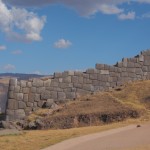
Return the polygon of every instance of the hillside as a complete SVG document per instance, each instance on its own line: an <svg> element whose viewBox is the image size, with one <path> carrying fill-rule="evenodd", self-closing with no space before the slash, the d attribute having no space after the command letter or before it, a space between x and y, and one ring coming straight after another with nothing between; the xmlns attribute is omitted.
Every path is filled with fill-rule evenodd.
<svg viewBox="0 0 150 150"><path fill-rule="evenodd" d="M37 78L44 77L44 75L30 74L14 73L2 73L1 72L0 77L6 77L6 78L10 77L14 77L19 79L20 80L28 80L30 78Z"/></svg>
<svg viewBox="0 0 150 150"><path fill-rule="evenodd" d="M119 87L107 92L99 92L93 95L88 95L80 98L75 101L73 101L63 104L60 105L54 109L42 109L37 111L28 117L29 124L34 124L36 129L37 128L41 129L48 128L67 128L87 126L107 124L113 122L115 122L122 121L129 118L137 118L142 116L146 117L145 116L149 118L149 114L148 116L150 109L150 91L149 93L150 86L150 82L149 80L147 81L138 81L131 83L126 84L123 86Z"/></svg>

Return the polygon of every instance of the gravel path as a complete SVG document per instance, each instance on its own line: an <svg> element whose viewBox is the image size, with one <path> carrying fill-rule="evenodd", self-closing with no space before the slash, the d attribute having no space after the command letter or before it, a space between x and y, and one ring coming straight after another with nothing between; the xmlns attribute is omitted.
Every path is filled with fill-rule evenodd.
<svg viewBox="0 0 150 150"><path fill-rule="evenodd" d="M76 138L68 140L62 142L44 149L42 150L121 150L129 148L133 148L135 147L142 146L150 144L150 122L149 124L143 125L142 126L137 128L136 125L132 125L125 127L117 129L115 129L99 133L88 135L81 137Z"/></svg>

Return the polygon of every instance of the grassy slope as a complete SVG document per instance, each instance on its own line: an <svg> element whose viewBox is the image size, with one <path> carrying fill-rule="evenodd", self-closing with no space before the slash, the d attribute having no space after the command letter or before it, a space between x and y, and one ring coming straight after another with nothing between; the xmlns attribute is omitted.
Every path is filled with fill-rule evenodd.
<svg viewBox="0 0 150 150"><path fill-rule="evenodd" d="M57 113L56 111L53 115L49 115L47 116L44 114L48 114L46 110L40 110L29 116L29 120L33 120L39 117L39 116L44 118L44 122L46 122L46 127L44 128L64 128L79 127L93 125L99 125L104 123L108 123L117 121L121 121L125 119L130 117L134 118L138 117L138 115L143 113L148 114L143 116L145 116L149 119L150 97L150 91L149 93L150 85L150 81L139 81L133 83L127 84L122 87L113 90L108 92L100 92L93 95L89 95L82 97L76 101L70 102L64 105L63 106Z"/></svg>
<svg viewBox="0 0 150 150"><path fill-rule="evenodd" d="M66 115L68 112L74 114L81 113L90 113L94 110L95 112L99 111L99 109L98 105L94 105L94 103L90 103L96 101L96 103L100 100L99 104L101 109L101 110L105 111L111 108L111 113L113 109L114 110L116 110L116 106L120 111L119 107L131 107L135 109L141 110L145 112L141 118L137 119L129 119L123 122L115 123L106 125L98 126L77 128L61 130L55 130L29 131L25 131L22 135L4 136L0 137L0 147L1 149L10 150L21 150L19 149L28 150L40 150L40 149L56 143L66 139L79 136L96 132L98 132L110 129L128 125L129 124L134 124L132 123L138 124L142 123L146 121L150 121L149 109L150 107L149 103L150 91L149 93L150 85L150 81L141 81L126 85L121 89L114 90L110 92L98 93L95 95L83 97L83 98L76 102L72 102L68 104L67 105L67 111L63 110L60 114L59 112L55 114L55 116ZM104 103L108 100L110 100L112 105L113 104L117 104L117 106L113 105L112 108L110 104L108 107L108 103ZM85 105L89 105L88 106L87 108L91 108L95 107L95 109L86 109L85 111ZM135 148L135 150L144 150L144 148ZM31 118L33 119L36 115L34 114ZM79 107L78 111L75 109ZM84 105L79 105L82 103ZM82 107L80 106L84 106L84 108ZM102 98L101 100L99 99ZM74 111L73 109L74 106Z"/></svg>

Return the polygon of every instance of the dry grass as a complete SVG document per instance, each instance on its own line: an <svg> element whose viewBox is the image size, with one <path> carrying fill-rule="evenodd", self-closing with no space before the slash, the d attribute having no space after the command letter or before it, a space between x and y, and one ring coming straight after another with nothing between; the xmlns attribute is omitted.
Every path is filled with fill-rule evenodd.
<svg viewBox="0 0 150 150"><path fill-rule="evenodd" d="M9 83L10 78L8 77L2 77L4 78L0 78L0 83L3 84L8 85Z"/></svg>
<svg viewBox="0 0 150 150"><path fill-rule="evenodd" d="M149 103L150 92L150 81L139 81L134 83L125 85L125 87L118 91L119 90L114 90L110 92L98 93L94 95L90 96L87 96L83 97L77 101L71 102L65 105L66 108L55 114L55 116L71 114L74 115L82 113L88 113L102 111L110 111L121 110L122 108L131 107L135 109L144 111L145 112L141 118L137 119L129 119L125 121L106 125L98 126L77 128L61 130L44 130L30 131L26 131L21 135L16 135L4 136L0 137L0 149L11 150L39 150L46 147L67 139L83 135L99 132L114 128L116 128L124 126L131 124L140 124L150 120ZM46 114L48 110L40 110L31 116L31 120L37 117L37 116L41 116L41 117ZM150 149L150 145L145 145L147 146L135 148L129 150L148 150Z"/></svg>
<svg viewBox="0 0 150 150"><path fill-rule="evenodd" d="M54 144L67 139L80 136L89 134L103 131L111 129L125 126L131 124L136 123L137 125L140 121L139 119L137 120L130 120L118 123L108 124L110 125L98 126L89 127L77 128L61 130L42 130L30 131L26 131L21 135L14 135L4 136L0 136L0 149L9 150L39 150L43 148L47 147Z"/></svg>

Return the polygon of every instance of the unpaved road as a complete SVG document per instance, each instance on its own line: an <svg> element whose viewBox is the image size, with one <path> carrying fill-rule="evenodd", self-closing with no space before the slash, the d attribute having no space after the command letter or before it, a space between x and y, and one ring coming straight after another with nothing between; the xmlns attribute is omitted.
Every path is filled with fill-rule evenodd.
<svg viewBox="0 0 150 150"><path fill-rule="evenodd" d="M102 132L94 134L76 138L64 141L55 145L54 145L42 150L120 150L142 146L149 145L150 143L150 123L148 124L140 126L142 127L137 128L136 125L132 125L125 127Z"/></svg>

